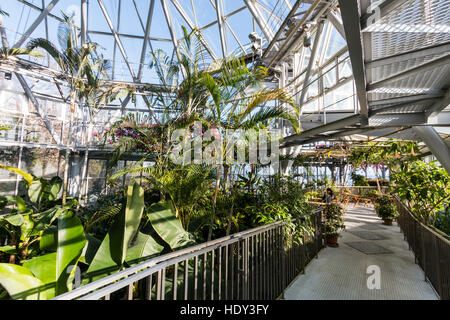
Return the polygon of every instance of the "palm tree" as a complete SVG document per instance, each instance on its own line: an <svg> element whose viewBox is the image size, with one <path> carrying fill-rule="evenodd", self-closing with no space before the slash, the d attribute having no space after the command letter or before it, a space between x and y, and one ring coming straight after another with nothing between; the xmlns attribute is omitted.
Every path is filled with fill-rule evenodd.
<svg viewBox="0 0 450 320"><path fill-rule="evenodd" d="M58 39L62 49L61 51L51 42L43 38L32 39L29 43L26 49L31 50L36 48L40 48L47 52L52 57L59 67L66 79L69 88L70 108L70 117L68 137L65 159L65 166L63 184L63 192L62 203L66 204L69 165L70 147L72 140L72 126L76 107L79 101L77 100L80 90L84 85L84 78L87 68L91 62L91 55L98 45L91 43L78 44L78 30L74 23L72 18L63 13L64 23L59 24L58 33Z"/></svg>
<svg viewBox="0 0 450 320"><path fill-rule="evenodd" d="M263 88L261 85L266 77L268 70L261 66L257 66L250 70L243 59L235 58L231 58L223 61L222 66L212 75L208 73L202 74L202 82L209 92L210 98L207 104L208 113L207 118L218 126L225 134L223 152L227 152L227 147L226 143L229 130L250 129L257 129L262 128L273 119L284 119L289 121L297 132L298 130L298 109L293 101L283 89L277 89ZM228 174L229 165L222 166L221 164L217 166L218 172L213 200L213 211L211 217L211 224L208 234L208 240L210 240L212 235L212 226L214 219L217 196L220 185L220 180L222 176L222 169L225 168L225 180ZM282 106L266 106L266 102L277 100L291 107L291 112L286 112ZM228 223L231 224L232 214L231 210Z"/></svg>
<svg viewBox="0 0 450 320"><path fill-rule="evenodd" d="M169 56L160 50L151 51L152 60L150 67L154 68L160 80L160 87L151 103L163 107L163 125L166 129L166 134L170 135L171 129L176 128L177 121L183 113L188 120L183 122L185 127L189 126L196 120L202 120L214 125L226 134L228 130L263 128L272 120L281 118L288 120L298 131L298 110L295 104L288 96L285 90L262 88L261 84L267 76L267 69L263 67L255 67L250 70L242 59L234 58L225 59L221 61L214 61L209 67L205 66L209 60L208 54L199 40L198 31L194 29L190 34L183 27L184 35L184 42L178 55ZM132 173L145 173L162 178L169 167L169 157L159 157L156 167L150 168L142 168L143 159L138 165L121 170L112 177L116 178L122 175ZM210 166L210 170L216 169L217 173L212 205L213 209L207 240L211 240L218 192L220 187L223 165ZM125 138L118 144L116 160L119 154L131 149L146 140L145 131L141 131L142 139ZM290 112L285 111L282 107L278 106L273 107L265 106L267 102L277 100L291 107ZM149 159L151 155L146 155L144 159ZM154 172L159 167L158 175Z"/></svg>
<svg viewBox="0 0 450 320"><path fill-rule="evenodd" d="M84 67L84 74L86 81L79 83L79 87L77 91L79 100L84 102L89 112L89 124L87 133L86 146L81 177L81 182L79 196L79 205L81 202L81 198L87 194L86 186L87 176L87 166L88 162L89 148L92 138L94 125L100 110L115 100L125 95L131 94L131 89L125 84L107 84L103 81L107 76L107 72L110 68L110 62L102 58L93 59L91 63L87 63Z"/></svg>

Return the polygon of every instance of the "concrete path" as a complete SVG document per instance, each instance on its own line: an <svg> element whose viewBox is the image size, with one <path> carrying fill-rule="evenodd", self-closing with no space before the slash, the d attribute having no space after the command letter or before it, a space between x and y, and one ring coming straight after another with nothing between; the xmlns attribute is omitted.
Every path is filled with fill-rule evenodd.
<svg viewBox="0 0 450 320"><path fill-rule="evenodd" d="M396 223L392 226L385 226L375 213L373 207L354 207L350 205L347 210L345 216L346 231L341 233L338 248L327 247L320 251L318 259L313 259L307 267L304 274L298 276L285 291L284 300L373 300L377 299L386 300L401 300L405 299L434 300L439 299L430 284L424 280L424 274L421 268L415 263L412 251L408 250L408 245ZM376 285L374 270L367 273L368 266L378 266L380 271L380 289L369 289L367 284L370 276L370 283Z"/></svg>

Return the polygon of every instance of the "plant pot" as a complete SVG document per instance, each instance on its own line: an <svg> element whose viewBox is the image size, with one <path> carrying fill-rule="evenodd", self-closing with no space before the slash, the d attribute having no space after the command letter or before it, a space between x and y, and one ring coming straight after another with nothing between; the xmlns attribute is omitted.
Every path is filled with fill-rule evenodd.
<svg viewBox="0 0 450 320"><path fill-rule="evenodd" d="M385 225L392 226L393 219L383 219L384 222L382 223Z"/></svg>
<svg viewBox="0 0 450 320"><path fill-rule="evenodd" d="M334 235L336 236L326 236L326 239L327 245L332 246L337 246L338 244L337 245L338 239L338 235Z"/></svg>

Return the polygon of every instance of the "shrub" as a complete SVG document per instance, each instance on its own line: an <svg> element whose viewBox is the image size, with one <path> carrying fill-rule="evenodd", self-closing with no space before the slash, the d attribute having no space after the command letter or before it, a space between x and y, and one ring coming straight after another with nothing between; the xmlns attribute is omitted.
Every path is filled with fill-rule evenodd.
<svg viewBox="0 0 450 320"><path fill-rule="evenodd" d="M377 213L378 216L383 219L395 219L398 215L396 208L392 200L389 196L384 195L376 199L375 204L375 209Z"/></svg>
<svg viewBox="0 0 450 320"><path fill-rule="evenodd" d="M331 237L338 236L340 230L344 230L345 228L343 217L344 211L342 206L336 203L327 204L325 208L326 217L325 228L325 236Z"/></svg>

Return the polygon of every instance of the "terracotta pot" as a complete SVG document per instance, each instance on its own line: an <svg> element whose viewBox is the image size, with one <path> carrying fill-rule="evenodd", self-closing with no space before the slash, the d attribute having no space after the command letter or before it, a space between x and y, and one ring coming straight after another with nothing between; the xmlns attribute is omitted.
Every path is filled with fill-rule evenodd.
<svg viewBox="0 0 450 320"><path fill-rule="evenodd" d="M392 226L393 219L383 219L384 222L382 223L385 225Z"/></svg>
<svg viewBox="0 0 450 320"><path fill-rule="evenodd" d="M336 245L338 241L338 236L326 236L326 241L328 245Z"/></svg>

